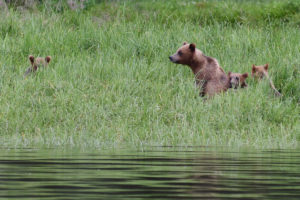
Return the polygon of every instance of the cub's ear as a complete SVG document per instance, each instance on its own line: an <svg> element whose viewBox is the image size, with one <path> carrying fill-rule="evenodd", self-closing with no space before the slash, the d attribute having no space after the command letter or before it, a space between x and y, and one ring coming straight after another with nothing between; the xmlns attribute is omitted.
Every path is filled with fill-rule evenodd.
<svg viewBox="0 0 300 200"><path fill-rule="evenodd" d="M187 42L183 42L183 45L189 44Z"/></svg>
<svg viewBox="0 0 300 200"><path fill-rule="evenodd" d="M242 73L242 77L244 77L246 79L248 77L248 73L244 73L243 75Z"/></svg>
<svg viewBox="0 0 300 200"><path fill-rule="evenodd" d="M244 81L241 85L241 88L244 88L248 86Z"/></svg>
<svg viewBox="0 0 300 200"><path fill-rule="evenodd" d="M230 70L228 73L228 76L230 76L232 72Z"/></svg>
<svg viewBox="0 0 300 200"><path fill-rule="evenodd" d="M252 74L255 73L256 69L256 67L253 63L252 68Z"/></svg>
<svg viewBox="0 0 300 200"><path fill-rule="evenodd" d="M51 56L47 56L46 58L45 56L45 60L48 64L51 60Z"/></svg>
<svg viewBox="0 0 300 200"><path fill-rule="evenodd" d="M190 44L189 48L193 53L195 51L196 47L196 46L193 42L192 44Z"/></svg>
<svg viewBox="0 0 300 200"><path fill-rule="evenodd" d="M34 62L34 58L35 60L34 56L30 55L29 58L29 59L32 65Z"/></svg>
<svg viewBox="0 0 300 200"><path fill-rule="evenodd" d="M264 65L264 69L267 70L268 70L269 64L268 63Z"/></svg>

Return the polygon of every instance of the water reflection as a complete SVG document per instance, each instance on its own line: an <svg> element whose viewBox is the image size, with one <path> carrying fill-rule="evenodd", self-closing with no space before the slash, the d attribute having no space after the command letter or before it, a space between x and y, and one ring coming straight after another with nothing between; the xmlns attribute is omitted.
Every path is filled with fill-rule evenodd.
<svg viewBox="0 0 300 200"><path fill-rule="evenodd" d="M1 150L0 163L0 199L6 199L244 199L300 199L300 151L272 151L238 152L201 148L192 148L188 150L179 150L168 148L157 148L156 150L137 152L131 151L109 152L100 151L84 153L77 151L41 150L37 149Z"/></svg>

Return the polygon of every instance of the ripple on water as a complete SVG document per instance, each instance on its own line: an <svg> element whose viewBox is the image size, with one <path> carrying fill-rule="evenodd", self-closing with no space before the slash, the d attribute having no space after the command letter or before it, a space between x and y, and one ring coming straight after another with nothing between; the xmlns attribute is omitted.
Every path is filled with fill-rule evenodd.
<svg viewBox="0 0 300 200"><path fill-rule="evenodd" d="M300 151L290 151L286 150L278 151L263 151L235 152L192 148L187 151L183 151L167 148L160 148L156 150L137 152L130 151L114 152L92 152L84 153L76 151L72 152L53 150L24 149L10 150L1 150L0 163L0 199L129 199L253 199L300 199Z"/></svg>

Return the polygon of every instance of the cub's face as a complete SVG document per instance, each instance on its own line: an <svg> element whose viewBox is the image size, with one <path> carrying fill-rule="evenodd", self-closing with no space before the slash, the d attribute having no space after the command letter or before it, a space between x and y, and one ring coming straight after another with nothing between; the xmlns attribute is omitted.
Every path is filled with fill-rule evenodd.
<svg viewBox="0 0 300 200"><path fill-rule="evenodd" d="M252 70L252 77L258 78L261 79L266 75L264 74L268 72L268 64L267 64L260 66L255 66L253 63Z"/></svg>
<svg viewBox="0 0 300 200"><path fill-rule="evenodd" d="M185 42L184 41L183 46L181 46L176 52L176 53L169 57L170 61L174 63L186 65L189 65L191 62L193 58L193 56L195 52L196 47L195 44L189 44Z"/></svg>
<svg viewBox="0 0 300 200"><path fill-rule="evenodd" d="M241 74L239 73L234 73L230 72L228 73L229 83L229 88L232 88L237 89L240 85L242 88L247 87L247 86L246 82L245 82L248 76L248 73Z"/></svg>
<svg viewBox="0 0 300 200"><path fill-rule="evenodd" d="M36 69L41 66L47 66L51 60L51 58L52 57L48 56L44 58L40 57L35 58L34 56L30 55L29 58L30 61L32 66Z"/></svg>

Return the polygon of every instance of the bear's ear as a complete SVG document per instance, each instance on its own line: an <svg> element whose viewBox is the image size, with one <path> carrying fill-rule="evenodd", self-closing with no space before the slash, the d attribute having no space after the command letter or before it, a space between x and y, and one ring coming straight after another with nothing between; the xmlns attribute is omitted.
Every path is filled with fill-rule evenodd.
<svg viewBox="0 0 300 200"><path fill-rule="evenodd" d="M183 42L183 45L189 44L187 42Z"/></svg>
<svg viewBox="0 0 300 200"><path fill-rule="evenodd" d="M228 73L229 78L232 72L230 70Z"/></svg>
<svg viewBox="0 0 300 200"><path fill-rule="evenodd" d="M34 62L34 56L30 55L29 58L29 59L32 65Z"/></svg>
<svg viewBox="0 0 300 200"><path fill-rule="evenodd" d="M241 85L241 88L244 88L248 86L244 81Z"/></svg>
<svg viewBox="0 0 300 200"><path fill-rule="evenodd" d="M243 75L242 73L242 77L244 77L246 79L248 77L248 73L244 73Z"/></svg>
<svg viewBox="0 0 300 200"><path fill-rule="evenodd" d="M252 68L252 77L256 71L256 67L253 63Z"/></svg>
<svg viewBox="0 0 300 200"><path fill-rule="evenodd" d="M189 48L193 53L195 51L196 47L196 46L193 42L192 44L190 44Z"/></svg>
<svg viewBox="0 0 300 200"><path fill-rule="evenodd" d="M45 56L45 60L48 64L51 60L51 56L47 56L46 58Z"/></svg>
<svg viewBox="0 0 300 200"><path fill-rule="evenodd" d="M269 66L268 62L267 64L264 65L264 69L267 71Z"/></svg>

